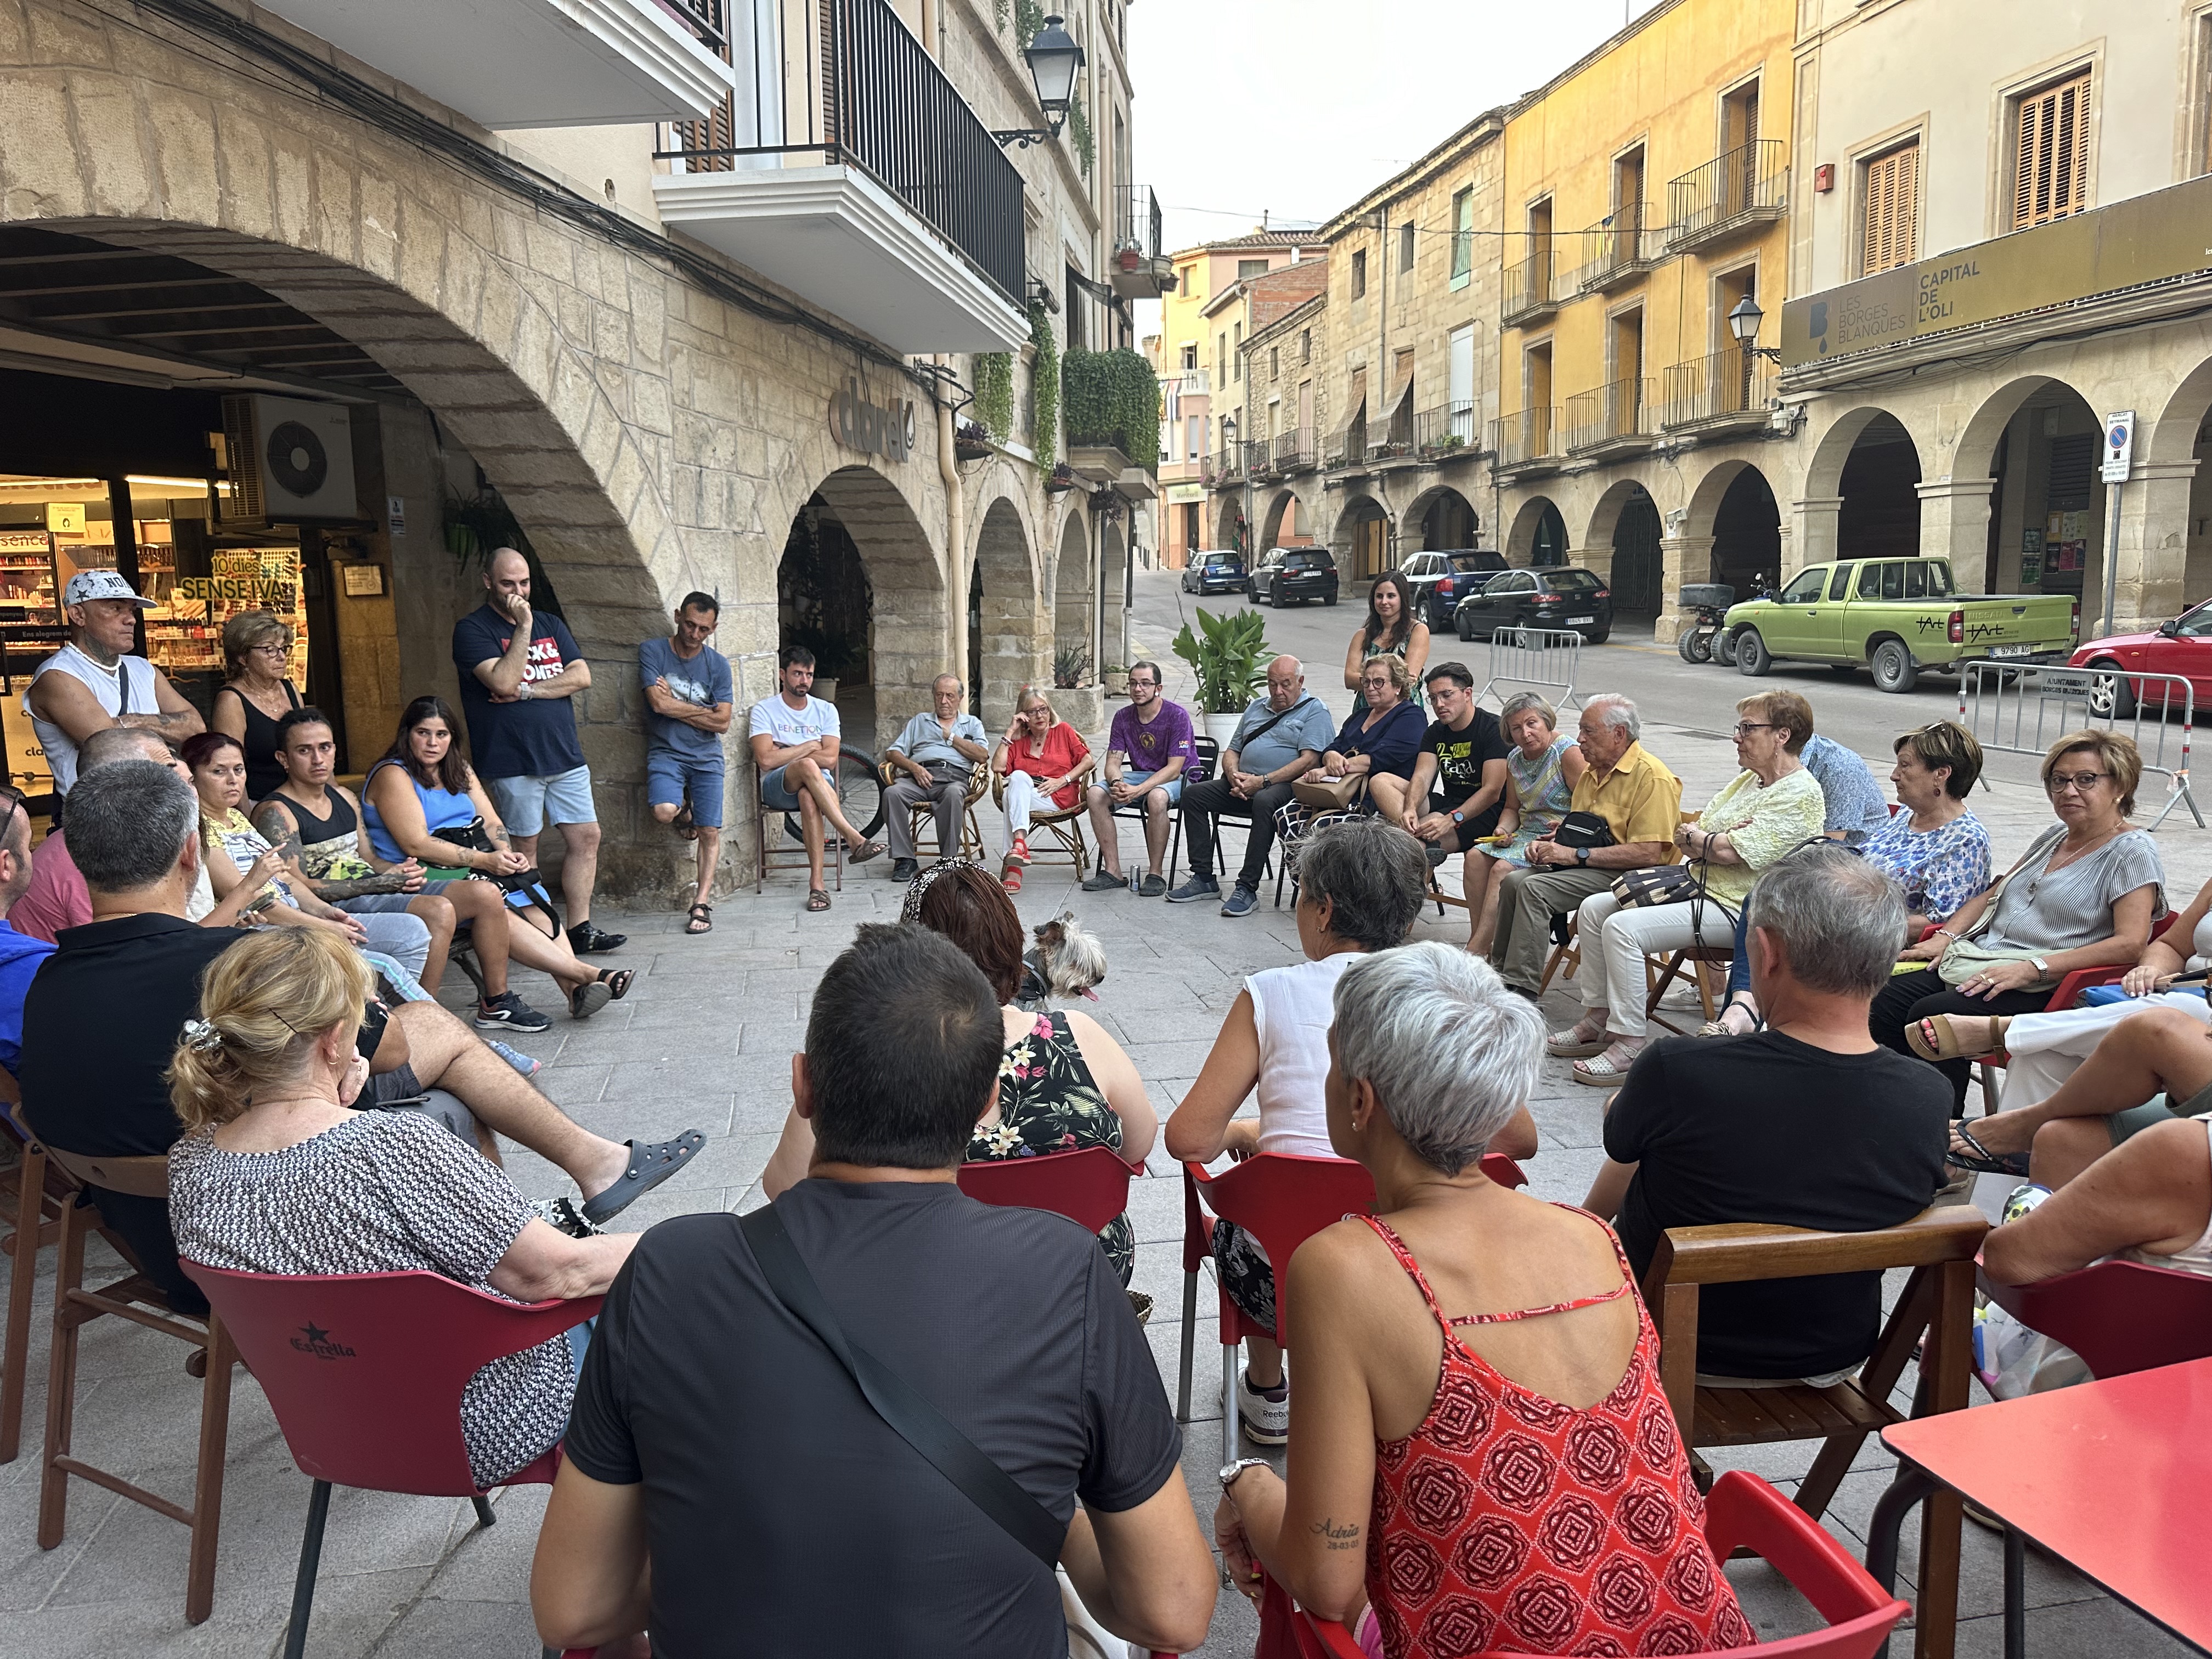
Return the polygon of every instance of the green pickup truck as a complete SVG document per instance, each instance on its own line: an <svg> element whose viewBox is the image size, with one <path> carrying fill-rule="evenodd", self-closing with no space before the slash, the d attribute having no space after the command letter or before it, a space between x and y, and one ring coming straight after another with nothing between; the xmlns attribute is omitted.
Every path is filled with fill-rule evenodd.
<svg viewBox="0 0 2212 1659"><path fill-rule="evenodd" d="M1811 660L1845 668L1869 666L1875 686L1887 692L1910 693L1923 670L1954 672L1965 661L1988 659L2030 663L2063 661L2075 647L2079 625L2079 601L2069 595L1988 595L1960 593L1945 558L1912 557L1838 561L1802 569L1777 594L1735 605L1727 611L1717 655L1748 676L1764 675L1775 659Z"/></svg>

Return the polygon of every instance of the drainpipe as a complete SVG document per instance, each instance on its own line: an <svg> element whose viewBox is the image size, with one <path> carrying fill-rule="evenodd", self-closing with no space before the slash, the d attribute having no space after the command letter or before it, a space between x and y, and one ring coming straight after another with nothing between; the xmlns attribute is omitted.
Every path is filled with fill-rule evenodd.
<svg viewBox="0 0 2212 1659"><path fill-rule="evenodd" d="M921 38L926 48L934 58L942 59L940 9L939 0L921 0Z"/></svg>
<svg viewBox="0 0 2212 1659"><path fill-rule="evenodd" d="M1387 206L1376 210L1380 293L1378 309L1380 332L1376 375L1378 386L1394 387L1395 375L1386 380L1382 377L1390 373L1394 366L1390 350L1389 330L1389 279L1392 255L1389 245ZM1395 568L1398 563L1396 517L1391 509L1381 479L1377 478L1377 491L1382 495L1386 519L1386 568Z"/></svg>
<svg viewBox="0 0 2212 1659"><path fill-rule="evenodd" d="M949 616L950 670L965 682L968 677L968 604L965 560L965 518L964 498L955 453L955 427L953 410L940 391L936 405L938 462L946 495L945 595ZM932 361L950 379L951 356L939 353ZM981 687L969 686L967 692L980 703Z"/></svg>

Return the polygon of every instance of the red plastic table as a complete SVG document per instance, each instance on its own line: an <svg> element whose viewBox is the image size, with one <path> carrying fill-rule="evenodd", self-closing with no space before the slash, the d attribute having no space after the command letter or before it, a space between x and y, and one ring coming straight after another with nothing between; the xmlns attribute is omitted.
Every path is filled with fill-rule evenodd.
<svg viewBox="0 0 2212 1659"><path fill-rule="evenodd" d="M1899 1475L1877 1506L1869 1535L1868 1562L1877 1579L1893 1585L1899 1528L1905 1514L1938 1485L1951 1488L2005 1522L2005 1652L2008 1659L2024 1656L2024 1540L2032 1540L2200 1651L2212 1651L2212 1575L2204 1569L2212 1520L2212 1358L2155 1369L2014 1401L1897 1424L1881 1431L1884 1443L1900 1457Z"/></svg>

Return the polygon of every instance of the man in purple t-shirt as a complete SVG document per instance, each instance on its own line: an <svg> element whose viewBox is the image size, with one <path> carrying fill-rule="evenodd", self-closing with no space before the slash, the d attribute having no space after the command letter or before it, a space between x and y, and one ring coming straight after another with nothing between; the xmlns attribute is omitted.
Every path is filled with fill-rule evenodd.
<svg viewBox="0 0 2212 1659"><path fill-rule="evenodd" d="M1099 866L1082 884L1085 891L1099 891L1127 885L1121 869L1113 816L1117 808L1141 804L1149 868L1139 891L1143 897L1161 897L1167 892L1162 868L1169 841L1170 815L1180 799L1185 769L1194 756L1193 726L1187 710L1162 698L1162 671L1156 662L1140 661L1131 665L1127 683L1129 704L1115 715L1108 741L1103 781L1091 785L1086 793L1089 813L1099 848Z"/></svg>

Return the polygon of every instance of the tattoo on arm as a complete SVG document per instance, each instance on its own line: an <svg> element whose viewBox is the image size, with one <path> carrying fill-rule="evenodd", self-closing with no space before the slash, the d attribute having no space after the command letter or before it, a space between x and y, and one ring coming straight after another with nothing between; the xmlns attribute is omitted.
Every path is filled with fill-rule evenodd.
<svg viewBox="0 0 2212 1659"><path fill-rule="evenodd" d="M1358 1548L1362 1528L1359 1523L1349 1522L1340 1526L1333 1523L1330 1518L1326 1517L1312 1525L1311 1531L1324 1540L1324 1547L1331 1552Z"/></svg>
<svg viewBox="0 0 2212 1659"><path fill-rule="evenodd" d="M404 878L395 873L386 873L364 878L320 881L316 884L317 895L327 902L336 902L364 896L398 893L404 890Z"/></svg>

